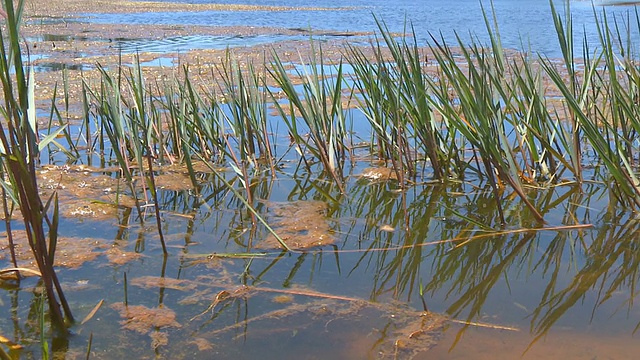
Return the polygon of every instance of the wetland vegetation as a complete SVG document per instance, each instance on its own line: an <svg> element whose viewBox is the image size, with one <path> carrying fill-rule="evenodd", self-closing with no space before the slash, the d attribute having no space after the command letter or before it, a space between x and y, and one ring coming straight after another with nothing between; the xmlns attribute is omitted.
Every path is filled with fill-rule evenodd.
<svg viewBox="0 0 640 360"><path fill-rule="evenodd" d="M465 355L581 358L586 355L624 358L638 350L632 341L620 347L618 341L634 337L640 325L635 299L640 259L637 242L640 189L638 166L640 159L640 75L635 38L640 34L640 12L632 8L624 19L595 8L598 43L574 38L570 6L559 10L549 2L561 58L503 48L495 10L482 7L489 42L450 40L432 33L429 47L420 46L409 22L405 34L392 33L381 19L368 44L346 42L337 48L311 36L302 51L285 54L275 46L248 59L229 48L215 64L182 63L155 77L137 53L132 64L95 64L74 90L65 69L59 82L43 96L20 25L24 2L4 0L0 69L2 86L1 157L5 233L1 256L0 359L45 358L237 358L275 358L403 359ZM561 352L552 344L573 339Z"/></svg>

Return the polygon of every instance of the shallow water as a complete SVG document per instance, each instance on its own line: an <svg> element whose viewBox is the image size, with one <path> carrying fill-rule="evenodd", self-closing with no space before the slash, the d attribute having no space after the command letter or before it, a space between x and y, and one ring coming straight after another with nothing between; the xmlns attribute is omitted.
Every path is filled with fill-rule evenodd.
<svg viewBox="0 0 640 360"><path fill-rule="evenodd" d="M332 8L336 10L316 11L297 10L293 11L211 11L199 13L195 16L189 12L169 12L126 14L87 14L91 21L102 23L161 24L180 24L222 26L245 26L295 28L336 31L369 32L377 30L374 15L381 19L392 32L403 32L413 26L418 41L423 44L432 43L431 34L439 39L441 33L449 43L455 44L455 31L467 42L470 33L487 42L485 23L479 1L473 0L462 0L454 1L432 0L412 1L404 0L391 2L379 0L365 1L360 0L345 2L325 0L313 3L313 6ZM504 47L529 50L553 57L560 55L548 0L494 0L494 7ZM593 45L598 41L592 4L598 13L602 7L612 16L624 16L633 9L633 3L611 1L607 2L572 1L571 6L577 47L581 46L584 35ZM241 3L251 5L265 5L298 7L311 6L307 1L215 1L215 3ZM218 42L219 47L244 45L226 39L211 39ZM271 41L289 40L289 36L272 36ZM556 5L560 11L564 11L564 2L557 1ZM208 0L183 1L189 3L208 3ZM485 6L488 13L492 11L490 3L486 2ZM254 45L250 39L245 45Z"/></svg>

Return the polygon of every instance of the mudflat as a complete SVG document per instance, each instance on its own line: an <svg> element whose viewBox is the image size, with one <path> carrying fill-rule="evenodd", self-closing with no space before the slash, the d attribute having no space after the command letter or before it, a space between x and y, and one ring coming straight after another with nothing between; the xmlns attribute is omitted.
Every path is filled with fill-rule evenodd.
<svg viewBox="0 0 640 360"><path fill-rule="evenodd" d="M86 13L120 13L143 12L168 11L209 11L214 10L237 11L253 11L258 10L273 11L312 10L330 10L328 8L310 6L306 7L273 6L235 4L199 4L179 3L159 1L139 1L117 0L94 0L90 2L79 0L55 0L51 1L41 0L26 0L25 5L25 11L31 16L40 16L71 17Z"/></svg>
<svg viewBox="0 0 640 360"><path fill-rule="evenodd" d="M230 4L193 4L153 1L99 0L90 2L79 0L25 0L21 32L24 39L24 53L29 55L27 61L37 69L36 81L38 106L44 108L50 107L54 86L62 84L63 75L67 84L67 98L79 101L83 81L90 84L99 80L98 65L107 68L122 65L142 64L145 77L157 79L182 72L181 65L189 64L189 73L210 74L212 66L219 64L231 55L234 60L242 64L265 64L275 53L284 61L297 61L308 56L311 51L311 42L307 40L287 40L294 36L305 39L309 36L336 35L335 32L304 29L287 28L285 23L282 27L170 25L164 24L105 24L95 21L95 17L102 13L192 12L197 16L199 12L216 10L233 11L315 11L336 10L336 8L269 6ZM189 36L233 36L237 38L272 35L275 41L255 45L238 43L232 48L205 49L196 47L178 51L146 51L143 45L139 51L122 52L121 41L143 44L147 41L161 41L165 39ZM345 43L357 38L361 41L374 33L341 33L330 41L322 41L323 59L326 63L337 61L343 56ZM61 86L58 86L58 99L62 99ZM350 11L347 6L340 11Z"/></svg>

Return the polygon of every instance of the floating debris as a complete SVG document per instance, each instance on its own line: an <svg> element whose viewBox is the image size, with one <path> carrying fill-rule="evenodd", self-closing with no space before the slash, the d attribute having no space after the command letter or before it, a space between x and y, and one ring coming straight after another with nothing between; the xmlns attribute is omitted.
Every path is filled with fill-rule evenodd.
<svg viewBox="0 0 640 360"><path fill-rule="evenodd" d="M131 261L139 259L144 255L134 252L128 252L123 250L116 246L112 246L109 250L106 251L106 255L108 260L109 260L110 264L117 265L123 265Z"/></svg>
<svg viewBox="0 0 640 360"><path fill-rule="evenodd" d="M87 262L95 260L98 256L102 255L104 250L109 246L103 242L95 238L63 237L58 237L56 248L55 266L77 269ZM36 264L27 239L27 233L23 230L13 230L12 232L16 257L20 266L28 269L37 270ZM0 259L9 258L10 251L8 242L6 232L0 233Z"/></svg>
<svg viewBox="0 0 640 360"><path fill-rule="evenodd" d="M168 277L146 276L142 276L133 278L130 282L131 285L140 287L145 288L165 288L182 291L190 291L195 289L197 285L193 282L188 280L175 279Z"/></svg>
<svg viewBox="0 0 640 360"><path fill-rule="evenodd" d="M212 343L207 340L203 338L195 338L188 341L188 344L192 344L197 346L199 352L200 351L210 350L214 349Z"/></svg>
<svg viewBox="0 0 640 360"><path fill-rule="evenodd" d="M274 329L271 331L250 332L244 336L272 338L276 332L296 334L306 331L312 333L314 337L327 337L327 341L334 339L351 339L356 338L367 339L369 359L413 359L423 354L436 345L448 321L447 317L439 314L419 311L395 304L381 304L358 299L344 300L322 299L303 303L293 303L284 308L278 309L223 328L214 330L202 335L206 338L213 338L233 335L238 329L246 327L250 323L267 322L264 326L254 325L260 329Z"/></svg>
<svg viewBox="0 0 640 360"><path fill-rule="evenodd" d="M63 216L67 218L79 218L83 219L90 218L97 220L114 219L118 212L118 207L135 207L135 200L126 194L116 192L119 188L121 192L125 187L125 183L118 179L103 174L105 173L118 170L114 169L98 169L86 166L67 166L44 166L38 173L38 184L43 197L48 197L55 191L59 197L60 209Z"/></svg>
<svg viewBox="0 0 640 360"><path fill-rule="evenodd" d="M398 180L396 171L393 169L385 167L378 167L376 168L368 168L364 169L360 177L366 179L373 181L381 181Z"/></svg>
<svg viewBox="0 0 640 360"><path fill-rule="evenodd" d="M386 224L379 226L379 230L385 232L394 232L395 230L395 228L393 226Z"/></svg>
<svg viewBox="0 0 640 360"><path fill-rule="evenodd" d="M180 328L181 324L176 321L176 315L174 311L165 306L154 308L150 308L140 305L126 305L121 302L111 304L111 308L119 312L122 319L121 323L123 329L134 331L141 334L149 334L154 330L165 328Z"/></svg>
<svg viewBox="0 0 640 360"><path fill-rule="evenodd" d="M180 173L167 173L154 176L156 186L160 189L172 191L176 191L193 190L193 184L190 178L186 174Z"/></svg>
<svg viewBox="0 0 640 360"><path fill-rule="evenodd" d="M74 292L79 291L96 290L102 288L98 284L92 283L88 280L79 280L71 282L62 282L61 285L65 292L69 291Z"/></svg>
<svg viewBox="0 0 640 360"><path fill-rule="evenodd" d="M269 219L269 222L274 230L287 245L292 249L305 249L333 244L336 238L332 235L333 232L327 220L327 214L328 206L325 202L313 200L301 200L290 202L281 203L275 202L265 202L269 207L272 213ZM256 248L269 249L283 247L271 233L264 241L256 244Z"/></svg>
<svg viewBox="0 0 640 360"><path fill-rule="evenodd" d="M272 302L277 303L283 304L288 303L293 303L294 299L295 298L291 295L287 294L282 294L284 295L277 295L272 298Z"/></svg>
<svg viewBox="0 0 640 360"><path fill-rule="evenodd" d="M117 217L119 208L134 208L136 203L134 198L128 193L129 187L124 180L107 175L119 172L120 168L97 168L84 165L66 165L62 166L44 165L38 173L38 184L43 197L51 196L54 191L58 194L61 212L64 217L71 218L102 220L113 219ZM193 189L193 183L187 175L188 171L186 166L168 165L164 166L158 165L153 170L159 172L154 178L158 189L169 191L187 191ZM210 168L203 162L193 161L194 172L202 173L212 172ZM134 182L136 190L142 190L142 186L146 186L146 181L139 181L139 175ZM146 172L147 170L143 165L142 170Z"/></svg>
<svg viewBox="0 0 640 360"><path fill-rule="evenodd" d="M151 339L151 346L154 350L162 346L168 345L169 341L168 334L165 332L155 331L150 334L149 335Z"/></svg>

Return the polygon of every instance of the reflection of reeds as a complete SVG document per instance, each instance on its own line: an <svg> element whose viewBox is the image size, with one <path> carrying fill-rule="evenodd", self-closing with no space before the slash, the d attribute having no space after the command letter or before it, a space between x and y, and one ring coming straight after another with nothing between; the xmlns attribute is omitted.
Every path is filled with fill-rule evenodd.
<svg viewBox="0 0 640 360"><path fill-rule="evenodd" d="M590 293L597 293L593 311L607 302L616 300L620 293L624 293L629 298L621 300L618 310L626 306L630 311L635 302L640 265L640 250L637 239L640 234L640 228L636 221L630 221L628 214L615 212L605 214L601 220L607 224L622 224L620 225L609 225L588 234L581 234L578 241L568 233L558 234L549 245L544 255L535 265L551 276L546 288L541 294L540 305L532 313L531 321L532 329L536 335L530 346L543 337L564 314L577 304L585 301ZM557 261L567 249L574 252L583 251L587 260L579 266L571 281L567 283L559 282L558 275L567 270ZM640 327L640 321L632 331L636 332Z"/></svg>

